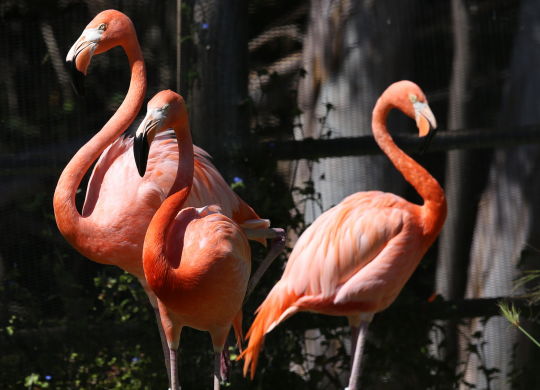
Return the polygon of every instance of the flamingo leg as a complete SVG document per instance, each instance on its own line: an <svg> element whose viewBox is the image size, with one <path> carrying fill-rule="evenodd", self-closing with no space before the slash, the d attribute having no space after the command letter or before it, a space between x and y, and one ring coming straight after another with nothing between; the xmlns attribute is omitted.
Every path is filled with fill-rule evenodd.
<svg viewBox="0 0 540 390"><path fill-rule="evenodd" d="M350 366L352 370L354 359L359 332L359 326L355 325L350 325L351 331L351 341L350 362Z"/></svg>
<svg viewBox="0 0 540 390"><path fill-rule="evenodd" d="M179 385L178 366L177 361L177 350L174 348L169 348L170 362L170 390L181 390L180 386Z"/></svg>
<svg viewBox="0 0 540 390"><path fill-rule="evenodd" d="M285 231L280 228L274 228L270 229L264 229L264 233L256 229L251 232L248 230L246 231L248 238L255 237L263 237L271 239L270 249L265 257L261 262L256 271L252 275L251 279L249 280L244 301L246 301L254 290L257 285L264 274L275 259L282 251L285 246Z"/></svg>
<svg viewBox="0 0 540 390"><path fill-rule="evenodd" d="M221 368L222 353L220 352L215 352L214 355L214 390L220 390L221 376Z"/></svg>
<svg viewBox="0 0 540 390"><path fill-rule="evenodd" d="M360 377L362 372L362 367L361 367L363 351L364 351L366 337L370 321L371 320L362 320L359 325L357 333L353 329L352 337L354 338L354 333L356 333L356 340L352 340L353 342L351 350L354 351L353 357L353 361L349 380L349 384L347 390L358 390L359 388Z"/></svg>
<svg viewBox="0 0 540 390"><path fill-rule="evenodd" d="M158 306L153 307L158 327L164 358L167 371L168 382L171 386L171 382L170 369L171 369L169 348L167 342L163 329L160 316Z"/></svg>
<svg viewBox="0 0 540 390"><path fill-rule="evenodd" d="M161 322L161 326L160 328L163 332L167 346L169 358L169 366L170 390L180 390L178 375L178 351L182 326L168 310L161 300L157 299L157 305Z"/></svg>

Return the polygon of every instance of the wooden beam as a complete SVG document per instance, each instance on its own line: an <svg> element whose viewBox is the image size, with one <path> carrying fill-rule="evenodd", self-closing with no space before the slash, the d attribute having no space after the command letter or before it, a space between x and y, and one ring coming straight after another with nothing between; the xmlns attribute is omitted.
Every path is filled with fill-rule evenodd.
<svg viewBox="0 0 540 390"><path fill-rule="evenodd" d="M252 145L242 153L246 156L271 158L281 160L314 159L322 158L377 154L381 153L372 136L328 139L315 139L309 138L299 141L290 140L286 141L266 141L254 146ZM503 129L479 129L448 131L439 130L433 137L425 153L440 152L457 149L479 149L504 148L525 145L540 144L540 124ZM34 167L42 169L47 167L43 174L50 174L51 165L62 168L84 142L83 138L78 138L59 144L41 146L32 151L19 154L5 154L0 157L0 176L7 176L17 174L22 170ZM394 134L393 137L398 145L409 153L420 153L424 141L413 134Z"/></svg>
<svg viewBox="0 0 540 390"><path fill-rule="evenodd" d="M315 159L322 158L377 154L381 153L372 136L326 139L315 139L309 138L298 141L291 140L287 141L267 141L261 144L255 153L270 155L273 159L282 160ZM457 149L502 148L532 144L540 144L540 125L531 125L505 129L482 129L447 131L438 131L432 138L425 152L439 152ZM420 153L425 141L412 134L393 134L393 138L399 146L409 153Z"/></svg>

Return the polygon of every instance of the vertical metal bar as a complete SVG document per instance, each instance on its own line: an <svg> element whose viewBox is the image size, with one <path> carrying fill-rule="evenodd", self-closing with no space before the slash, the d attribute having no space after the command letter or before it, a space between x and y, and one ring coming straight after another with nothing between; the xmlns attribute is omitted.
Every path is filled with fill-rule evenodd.
<svg viewBox="0 0 540 390"><path fill-rule="evenodd" d="M176 26L176 30L177 34L176 39L176 90L180 94L181 72L181 18L181 14L182 0L177 0L177 8L176 17L177 21Z"/></svg>

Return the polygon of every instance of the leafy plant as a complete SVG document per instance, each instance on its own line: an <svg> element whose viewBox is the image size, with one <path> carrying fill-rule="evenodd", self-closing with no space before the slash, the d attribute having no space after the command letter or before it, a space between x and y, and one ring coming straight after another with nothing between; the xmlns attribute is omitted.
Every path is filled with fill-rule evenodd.
<svg viewBox="0 0 540 390"><path fill-rule="evenodd" d="M520 321L520 313L518 309L511 303L509 304L503 301L498 304L501 312L506 319L514 326L518 329L533 342L536 346L540 347L540 342L530 334L521 326Z"/></svg>

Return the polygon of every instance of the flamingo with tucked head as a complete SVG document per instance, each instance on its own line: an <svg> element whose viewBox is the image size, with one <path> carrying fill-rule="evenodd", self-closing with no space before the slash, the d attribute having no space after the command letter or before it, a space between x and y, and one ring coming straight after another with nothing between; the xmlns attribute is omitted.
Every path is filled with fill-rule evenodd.
<svg viewBox="0 0 540 390"><path fill-rule="evenodd" d="M239 345L242 337L241 321L242 317L241 307L245 296L251 268L250 249L245 235L239 226L220 212L219 207L212 205L202 208L184 207L192 186L194 168L193 149L185 104L181 96L168 90L159 93L150 100L146 116L138 129L135 143L140 144L150 143L157 133L170 128L174 129L181 158L176 161L178 171L174 187L180 189L164 201L153 217L146 233L143 250L143 261L145 276L149 287L157 296L160 315L170 351L170 366L171 389L176 390L178 385L176 358L182 327L186 326L210 332L215 353L214 376L214 390L220 389L221 369L221 356L228 333L233 324ZM138 167L145 172L145 152L135 154Z"/></svg>
<svg viewBox="0 0 540 390"><path fill-rule="evenodd" d="M358 390L361 358L368 326L374 314L387 308L395 299L442 228L447 212L445 195L437 181L421 166L399 148L393 141L386 127L386 118L391 109L396 108L415 120L421 137L427 137L436 126L435 118L428 105L424 94L417 85L409 81L400 81L389 86L376 103L373 113L372 128L376 142L396 167L421 196L425 202L420 206L393 194L373 191L352 194L317 218L298 240L290 256L283 275L257 310L257 315L247 335L250 343L242 355L245 359L244 374L250 371L253 378L264 336L285 319L300 311L310 311L331 315L346 316L352 329L353 361L348 390Z"/></svg>
<svg viewBox="0 0 540 390"><path fill-rule="evenodd" d="M160 325L156 298L148 288L144 275L142 263L142 250L145 233L153 215L168 195L179 190L175 183L179 156L177 142L173 132L164 132L157 136L149 149L148 165L145 175L141 178L133 161L133 134L123 133L134 120L142 105L146 90L146 72L142 54L133 23L125 14L115 10L108 10L100 13L87 25L80 37L70 49L66 59L74 75L74 85L80 89L93 55L103 53L117 46L121 46L127 55L131 71L131 78L128 91L120 107L98 133L79 150L64 169L58 181L53 200L54 212L58 228L67 241L84 256L99 263L115 265L132 274L139 280L149 297ZM186 206L200 207L209 204L217 204L225 215L231 218L242 227L249 238L265 243L267 239L273 239L274 244L260 267L265 267L277 256L284 244L284 231L280 229L271 229L268 220L262 219L229 187L203 150L194 147L194 169L192 190L186 202ZM84 176L96 160L88 185L82 213L78 211L75 202L75 195ZM168 349L164 343L165 356L168 360Z"/></svg>

